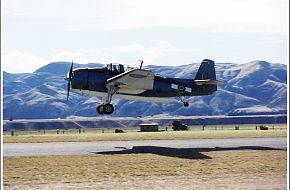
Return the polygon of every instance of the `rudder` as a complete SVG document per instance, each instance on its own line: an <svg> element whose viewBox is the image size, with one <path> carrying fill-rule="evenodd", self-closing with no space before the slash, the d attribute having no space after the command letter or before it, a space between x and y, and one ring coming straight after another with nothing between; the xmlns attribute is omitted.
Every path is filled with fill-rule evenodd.
<svg viewBox="0 0 290 190"><path fill-rule="evenodd" d="M212 80L216 80L215 66L214 61L208 59L204 59L201 64L196 75L194 80L206 80L208 79Z"/></svg>

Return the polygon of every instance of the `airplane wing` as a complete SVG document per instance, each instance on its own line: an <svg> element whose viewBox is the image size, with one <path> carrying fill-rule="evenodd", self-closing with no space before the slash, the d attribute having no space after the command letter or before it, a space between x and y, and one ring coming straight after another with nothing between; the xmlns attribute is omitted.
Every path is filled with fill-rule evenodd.
<svg viewBox="0 0 290 190"><path fill-rule="evenodd" d="M133 69L115 76L108 79L107 80L106 86L108 87L117 85L119 88L118 92L133 94L144 92L146 90L153 90L154 76L153 72L145 70L139 69Z"/></svg>
<svg viewBox="0 0 290 190"><path fill-rule="evenodd" d="M217 80L206 79L204 80L194 80L194 83L198 85L219 85L224 83L224 82Z"/></svg>

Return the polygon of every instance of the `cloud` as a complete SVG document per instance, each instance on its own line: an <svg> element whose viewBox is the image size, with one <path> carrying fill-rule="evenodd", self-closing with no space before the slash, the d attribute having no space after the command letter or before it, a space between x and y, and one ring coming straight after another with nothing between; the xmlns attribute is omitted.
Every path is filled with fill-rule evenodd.
<svg viewBox="0 0 290 190"><path fill-rule="evenodd" d="M49 57L49 61L51 62L62 61L66 61L68 62L73 61L79 63L88 63L90 61L85 53L79 52L71 52L65 51L67 52L61 52L53 55Z"/></svg>
<svg viewBox="0 0 290 190"><path fill-rule="evenodd" d="M162 64L162 60L166 60L170 55L175 54L189 53L191 54L201 51L197 48L183 48L177 47L167 41L160 41L154 45L150 45L146 46L141 44L135 44L117 45L106 47L102 47L95 49L78 50L85 54L89 57L95 57L95 61L101 60L103 64L104 63L116 62L123 63L128 63L133 66L137 66L140 64L136 60L140 59L144 61L149 64ZM167 60L167 64L171 62Z"/></svg>
<svg viewBox="0 0 290 190"><path fill-rule="evenodd" d="M43 1L35 0L3 0L3 43L3 68L8 71L19 72L31 72L47 63L54 61L73 61L78 63L97 62L106 62L134 63L141 59L148 64L158 64L162 65L185 64L189 60L195 59L194 61L200 60L205 57L223 61L243 62L258 57L262 59L267 59L287 63L287 52L289 1L285 0L185 0L137 0L124 0L120 1L106 0L47 0Z"/></svg>
<svg viewBox="0 0 290 190"><path fill-rule="evenodd" d="M40 67L45 65L49 63L47 59L46 59L29 54L24 53L20 52L7 52L9 53L5 53L2 58L3 64L3 70L7 72L19 73L32 72L36 70Z"/></svg>
<svg viewBox="0 0 290 190"><path fill-rule="evenodd" d="M4 11L7 15L38 20L54 20L63 24L61 26L68 30L84 31L108 30L141 28L148 27L161 27L165 26L178 27L188 27L216 32L265 33L277 33L287 35L288 17L288 0L238 0L234 1L230 0L198 0L194 1L184 0L170 0L172 1L160 0L156 1L152 0L137 1L133 0L116 1L108 0L100 0L96 1L92 0L64 0L60 1L56 0L45 1L31 0L24 1L20 0L6 0L4 3Z"/></svg>
<svg viewBox="0 0 290 190"><path fill-rule="evenodd" d="M114 63L118 63L122 61L121 60L113 55L109 53L103 53L101 59L100 57L100 62L104 64Z"/></svg>
<svg viewBox="0 0 290 190"><path fill-rule="evenodd" d="M41 67L46 65L52 62L62 61L66 61L68 62L73 61L79 63L88 63L89 59L87 55L83 53L69 52L62 52L46 57L42 57L35 55L27 53L19 52L9 52L3 54L3 70L7 72L16 73L28 73L33 72Z"/></svg>
<svg viewBox="0 0 290 190"><path fill-rule="evenodd" d="M73 61L76 63L86 64L87 63L101 63L105 64L110 63L119 63L128 64L132 66L137 66L140 64L137 60L141 59L148 64L162 64L162 60L175 53L189 53L191 54L199 51L198 49L188 48L180 48L176 47L172 44L167 41L161 41L156 44L150 46L146 46L139 44L128 44L124 45L103 47L95 49L89 49L70 51L61 52L45 57L41 57L36 55L20 52L9 52L3 54L3 70L8 72L19 73L32 72L49 63L53 62L62 61L66 61L68 62ZM170 64L169 60L166 64Z"/></svg>

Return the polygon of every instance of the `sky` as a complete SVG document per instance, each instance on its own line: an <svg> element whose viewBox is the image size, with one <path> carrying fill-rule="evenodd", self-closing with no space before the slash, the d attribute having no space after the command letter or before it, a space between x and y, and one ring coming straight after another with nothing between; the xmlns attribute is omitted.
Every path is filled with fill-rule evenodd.
<svg viewBox="0 0 290 190"><path fill-rule="evenodd" d="M289 17L289 0L142 0L24 0L2 0L2 7L2 36L2 69L7 72L16 73L32 72L43 66L53 62L61 61L74 62L83 64L90 63L120 63L135 66L139 65L138 60L143 60L145 65L168 65L172 66L199 63L206 58L219 62L245 63L255 60L263 60L273 63L287 64L287 56Z"/></svg>

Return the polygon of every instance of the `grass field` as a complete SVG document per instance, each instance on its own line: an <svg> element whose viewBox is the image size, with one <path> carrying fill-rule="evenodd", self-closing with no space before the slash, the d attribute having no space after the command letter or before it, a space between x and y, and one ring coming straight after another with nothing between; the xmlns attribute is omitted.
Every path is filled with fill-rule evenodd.
<svg viewBox="0 0 290 190"><path fill-rule="evenodd" d="M236 151L226 151L190 153L183 158L179 158L174 155L165 156L150 154L99 155L91 156L62 156L40 157L12 157L4 158L4 189L287 189L287 152L283 150L272 150L260 151L262 150L240 151Z"/></svg>
<svg viewBox="0 0 290 190"><path fill-rule="evenodd" d="M43 135L47 134L52 135L59 133L60 134L66 133L64 134L81 134L85 133L87 134L108 133L114 133L114 132L116 128L83 128L81 129L61 129L39 130L20 130L5 131L2 133L6 136L11 136L12 131L13 131L14 135ZM261 125L266 126L271 130L278 130L285 129L287 128L287 124L256 124L258 125L250 124L244 124L242 125L208 125L204 126L200 125L193 126L189 126L190 131L199 131L206 130L204 131L219 130L235 130L237 126L240 130L255 130L261 126ZM140 128L138 127L123 127L120 129L122 129L126 132L136 132L140 130ZM159 127L160 132L161 131L173 131L171 126L163 126Z"/></svg>
<svg viewBox="0 0 290 190"><path fill-rule="evenodd" d="M175 131L153 132L139 132L115 133L89 133L77 134L73 133L57 134L37 134L35 135L31 134L10 136L12 135L4 135L3 139L4 143L23 143L46 142L81 142L104 141L114 141L137 140L167 140L182 139L205 138L232 138L255 137L283 137L287 136L287 129L282 129L280 130L231 130L210 130L200 131L202 130L194 131Z"/></svg>

